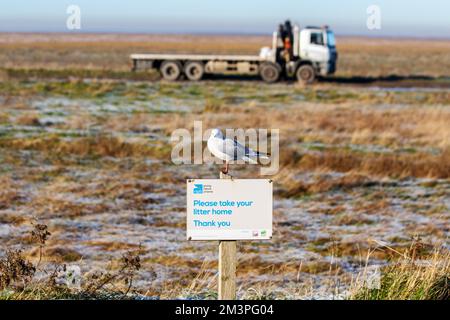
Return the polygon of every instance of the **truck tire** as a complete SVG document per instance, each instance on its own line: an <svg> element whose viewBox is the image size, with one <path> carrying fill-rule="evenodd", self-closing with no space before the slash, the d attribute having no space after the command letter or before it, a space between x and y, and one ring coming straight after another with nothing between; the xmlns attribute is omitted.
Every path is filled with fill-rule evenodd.
<svg viewBox="0 0 450 320"><path fill-rule="evenodd" d="M301 83L304 84L312 84L315 80L315 72L314 68L310 65L306 64L299 67L296 73L297 80Z"/></svg>
<svg viewBox="0 0 450 320"><path fill-rule="evenodd" d="M204 72L205 70L204 65L202 62L194 61L193 62L189 62L185 65L184 72L187 78L192 81L199 81L203 78Z"/></svg>
<svg viewBox="0 0 450 320"><path fill-rule="evenodd" d="M274 63L263 63L260 67L260 75L263 80L264 81L268 83L273 83L278 81L280 77L281 73L281 67L278 65Z"/></svg>
<svg viewBox="0 0 450 320"><path fill-rule="evenodd" d="M182 73L182 68L181 64L177 61L164 61L161 65L160 70L162 77L166 80L171 81L175 81L179 79Z"/></svg>

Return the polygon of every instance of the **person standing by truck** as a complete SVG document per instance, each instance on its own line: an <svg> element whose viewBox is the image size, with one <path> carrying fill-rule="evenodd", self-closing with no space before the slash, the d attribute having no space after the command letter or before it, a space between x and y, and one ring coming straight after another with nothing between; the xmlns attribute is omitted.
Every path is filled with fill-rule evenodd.
<svg viewBox="0 0 450 320"><path fill-rule="evenodd" d="M278 28L277 39L277 50L276 55L281 58L279 59L284 59L285 55L285 37L286 33L285 32L284 25L282 24L280 24Z"/></svg>
<svg viewBox="0 0 450 320"><path fill-rule="evenodd" d="M292 26L290 20L287 20L284 25L284 34L283 38L284 44L284 56L286 63L290 62L292 60L293 56L293 49L292 45L293 41L293 33Z"/></svg>

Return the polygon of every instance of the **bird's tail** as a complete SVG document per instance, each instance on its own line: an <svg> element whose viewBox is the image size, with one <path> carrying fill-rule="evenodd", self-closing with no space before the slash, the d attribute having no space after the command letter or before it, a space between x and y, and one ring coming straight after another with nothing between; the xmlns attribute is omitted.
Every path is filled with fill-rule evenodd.
<svg viewBox="0 0 450 320"><path fill-rule="evenodd" d="M253 164L258 164L257 160L256 159L255 161L256 157L249 156L245 156L244 158L243 156L243 160L248 163Z"/></svg>
<svg viewBox="0 0 450 320"><path fill-rule="evenodd" d="M270 159L269 155L264 153L254 151L250 154L244 157L244 161L245 161L252 164L256 164L258 163L258 159L268 160Z"/></svg>
<svg viewBox="0 0 450 320"><path fill-rule="evenodd" d="M270 154L267 154L259 152L255 152L257 157L257 158L266 160L270 159Z"/></svg>

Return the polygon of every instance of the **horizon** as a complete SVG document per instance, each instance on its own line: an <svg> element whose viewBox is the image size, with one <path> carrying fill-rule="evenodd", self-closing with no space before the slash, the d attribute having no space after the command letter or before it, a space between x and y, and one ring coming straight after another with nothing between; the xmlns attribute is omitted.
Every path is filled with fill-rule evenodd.
<svg viewBox="0 0 450 320"><path fill-rule="evenodd" d="M14 31L10 32L0 31L0 35L14 34L31 35L61 35L68 36L72 35L76 36L87 35L116 35L157 36L167 35L168 36L232 36L255 37L271 37L273 34L265 33L242 33L220 32L165 32L127 32L123 31L115 32L114 31L108 32L85 31L79 32L48 31L42 31L38 32L30 31ZM423 36L393 35L381 35L359 34L350 34L335 33L336 36L342 38L357 38L395 40L405 40L428 41L450 41L450 34L448 37L442 36L429 37Z"/></svg>

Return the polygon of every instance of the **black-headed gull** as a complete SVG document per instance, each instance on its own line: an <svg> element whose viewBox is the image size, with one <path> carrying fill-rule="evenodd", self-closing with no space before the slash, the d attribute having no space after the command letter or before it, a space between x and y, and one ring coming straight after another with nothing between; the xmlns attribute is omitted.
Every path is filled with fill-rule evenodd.
<svg viewBox="0 0 450 320"><path fill-rule="evenodd" d="M236 140L226 139L223 135L220 129L213 129L207 143L208 148L211 153L216 157L220 159L225 161L225 165L222 171L226 175L228 172L229 161L235 161L242 160L248 163L257 164L257 159L270 159L267 155L250 149L242 145Z"/></svg>

